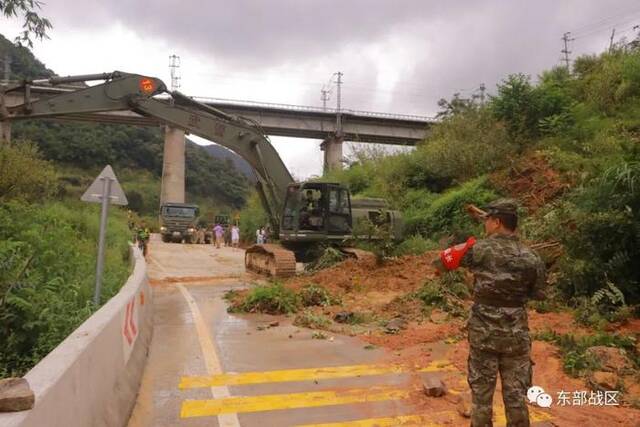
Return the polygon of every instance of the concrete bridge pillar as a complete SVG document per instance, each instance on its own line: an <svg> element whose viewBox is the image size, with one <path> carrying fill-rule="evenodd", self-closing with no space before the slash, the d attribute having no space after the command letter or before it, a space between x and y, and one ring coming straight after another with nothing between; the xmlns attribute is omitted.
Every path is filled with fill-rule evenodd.
<svg viewBox="0 0 640 427"><path fill-rule="evenodd" d="M343 151L343 138L336 136L330 136L321 143L320 147L323 152L324 150L324 171L325 173L332 169L338 169L342 167Z"/></svg>
<svg viewBox="0 0 640 427"><path fill-rule="evenodd" d="M11 141L11 123L8 121L0 121L0 143L7 143Z"/></svg>
<svg viewBox="0 0 640 427"><path fill-rule="evenodd" d="M170 202L181 203L185 203L185 135L184 130L166 126L165 134L162 181L161 188L161 203Z"/></svg>

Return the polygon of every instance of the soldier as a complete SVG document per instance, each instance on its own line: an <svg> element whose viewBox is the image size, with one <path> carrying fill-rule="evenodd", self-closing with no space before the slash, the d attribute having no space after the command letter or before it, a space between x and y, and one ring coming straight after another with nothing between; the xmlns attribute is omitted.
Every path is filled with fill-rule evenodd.
<svg viewBox="0 0 640 427"><path fill-rule="evenodd" d="M477 241L472 237L466 242L443 251L436 263L440 270L452 270L460 266L467 267L474 275L473 304L468 324L468 336L470 347L468 363L468 381L472 395L472 408L471 427L492 427L492 405L497 376L500 371L504 404L508 427L526 427L530 425L528 411L525 400L527 389L531 386L532 364L530 357L531 344L525 305L528 299L544 299L545 267L539 256L520 242L516 232L518 219L516 202L510 199L500 199L489 204L484 211L473 206L467 207L471 214L484 221L486 238Z"/></svg>
<svg viewBox="0 0 640 427"><path fill-rule="evenodd" d="M139 248L143 251L143 256L146 256L148 252L148 243L150 236L150 231L145 222L143 221L136 231L136 239L138 243Z"/></svg>

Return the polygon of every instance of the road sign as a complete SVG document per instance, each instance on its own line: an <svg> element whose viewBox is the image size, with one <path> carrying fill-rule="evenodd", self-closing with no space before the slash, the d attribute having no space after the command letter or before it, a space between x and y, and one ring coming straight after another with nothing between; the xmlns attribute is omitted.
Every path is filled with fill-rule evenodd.
<svg viewBox="0 0 640 427"><path fill-rule="evenodd" d="M127 205L128 201L110 165L107 165L82 196L80 200L91 203L101 203L101 215L99 235L98 254L96 265L96 282L94 294L94 305L99 305L100 299L102 276L104 265L104 254L108 209L110 203L121 205Z"/></svg>
<svg viewBox="0 0 640 427"><path fill-rule="evenodd" d="M128 204L127 198L110 165L107 165L86 191L81 198L82 201L93 203L102 203L102 197L105 179L111 181L109 199L111 204L124 205Z"/></svg>

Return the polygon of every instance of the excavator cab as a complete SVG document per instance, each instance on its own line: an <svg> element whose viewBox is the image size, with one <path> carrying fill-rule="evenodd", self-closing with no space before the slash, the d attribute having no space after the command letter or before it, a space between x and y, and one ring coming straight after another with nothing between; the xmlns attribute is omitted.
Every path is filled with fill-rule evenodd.
<svg viewBox="0 0 640 427"><path fill-rule="evenodd" d="M281 226L281 240L293 242L314 241L329 239L342 239L350 235L352 227L352 218L349 192L347 188L337 183L313 182L291 184L288 186Z"/></svg>

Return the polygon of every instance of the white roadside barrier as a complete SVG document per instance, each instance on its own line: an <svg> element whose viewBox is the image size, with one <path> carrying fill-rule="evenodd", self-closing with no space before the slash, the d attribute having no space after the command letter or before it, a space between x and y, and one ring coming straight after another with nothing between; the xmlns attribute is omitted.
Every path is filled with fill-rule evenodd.
<svg viewBox="0 0 640 427"><path fill-rule="evenodd" d="M0 427L69 427L102 426L117 427L126 425L135 403L152 335L152 295L148 280L145 261L138 248L133 248L133 272L118 294L97 311L33 368L25 376L35 394L35 405L33 409L21 412L0 414Z"/></svg>

